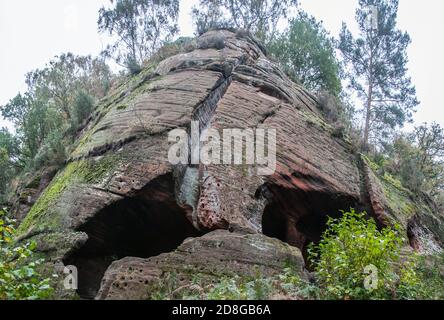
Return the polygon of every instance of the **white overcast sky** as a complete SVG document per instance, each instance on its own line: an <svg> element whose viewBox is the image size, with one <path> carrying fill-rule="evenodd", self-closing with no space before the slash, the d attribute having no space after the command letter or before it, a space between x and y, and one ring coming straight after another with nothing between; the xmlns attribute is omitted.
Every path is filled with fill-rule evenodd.
<svg viewBox="0 0 444 320"><path fill-rule="evenodd" d="M84 55L88 54L97 55L104 47L107 42L107 38L98 34L97 29L98 10L103 4L108 4L110 0L0 0L0 105L5 104L20 91L25 90L24 75L32 69L41 68L55 55L68 51ZM417 94L421 104L414 118L416 123L437 121L444 127L444 106L441 92L444 88L444 61L443 56L444 42L441 35L444 30L444 0L426 0L420 1L400 0L399 27L409 33L413 41L409 49L409 72L417 89ZM337 36L343 20L354 29L354 13L359 0L300 0L302 8L323 22L332 35ZM181 11L179 22L182 36L193 36L190 14L191 7L198 0L181 0ZM0 127L9 125L0 118Z"/></svg>

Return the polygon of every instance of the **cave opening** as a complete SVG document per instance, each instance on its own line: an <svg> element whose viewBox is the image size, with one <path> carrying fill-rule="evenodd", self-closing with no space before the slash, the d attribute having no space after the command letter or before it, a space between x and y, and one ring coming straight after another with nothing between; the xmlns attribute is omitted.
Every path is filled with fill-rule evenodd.
<svg viewBox="0 0 444 320"><path fill-rule="evenodd" d="M88 240L81 248L74 252L63 261L65 265L75 265L78 270L78 286L77 293L83 299L94 299L99 289L104 273L112 262L128 256L146 258L175 250L186 238L201 236L201 232L195 229L187 217L190 213L191 208L184 208L178 205L175 199L174 189L174 178L169 174L158 178L151 182L133 197L118 201L103 209L91 219L77 229L84 232L88 235Z"/></svg>
<svg viewBox="0 0 444 320"><path fill-rule="evenodd" d="M291 189L275 186L267 186L268 194L268 203L264 211L262 218L262 232L267 236L278 239L300 249L306 262L306 267L310 269L308 261L308 245L312 243L319 243L327 225L328 217L337 218L341 216L343 211L347 211L351 208L358 210L366 210L356 199L348 196L317 191L307 191L296 189Z"/></svg>

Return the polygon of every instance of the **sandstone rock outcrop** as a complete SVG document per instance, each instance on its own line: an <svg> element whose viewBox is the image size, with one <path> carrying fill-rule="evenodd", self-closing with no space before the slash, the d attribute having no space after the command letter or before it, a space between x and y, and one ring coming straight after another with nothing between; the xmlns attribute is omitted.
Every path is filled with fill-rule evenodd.
<svg viewBox="0 0 444 320"><path fill-rule="evenodd" d="M184 269L189 262L192 269L217 267L217 259L227 263L226 273L249 273L255 264L265 273L276 272L284 256L297 265L302 264L296 250L304 251L308 243L318 241L324 229L327 216L340 216L340 210L365 210L384 224L397 220L410 234L419 228L432 236L438 247L443 246L443 216L431 210L429 204L413 205L401 212L382 196L381 181L346 139L337 134L335 128L324 119L316 98L301 86L295 84L269 59L256 41L248 35L221 30L208 32L194 41L187 50L148 66L138 75L124 83L99 103L63 170L59 172L27 215L19 229L23 238L33 237L38 240L39 246L51 259L78 266L83 297L91 298L97 293L104 274L98 298L146 298L148 288L167 270L175 269L188 282ZM173 129L182 128L189 131L192 120L199 121L201 130L232 128L272 128L277 130L276 170L271 176L257 175L258 165L172 165L168 159L168 133ZM296 247L292 252L288 246L269 238L276 238ZM403 194L398 201L402 204L411 201ZM233 231L227 232L206 233L220 229ZM235 268L227 261L238 261ZM280 253L284 246L289 253ZM142 272L130 273L129 268Z"/></svg>
<svg viewBox="0 0 444 320"><path fill-rule="evenodd" d="M269 238L260 234L234 233L224 230L219 230L207 234L201 237L186 239L175 252L163 254L147 259L129 257L113 262L106 272L102 282L101 288L97 296L98 299L149 299L156 292L156 288L163 288L168 280L175 281L174 288L190 286L196 277L201 277L202 284L215 284L221 277L228 276L254 277L259 274L265 277L275 275L280 273L284 264L292 265L294 269L304 275L304 261L299 250L278 240ZM168 279L173 274L175 279Z"/></svg>

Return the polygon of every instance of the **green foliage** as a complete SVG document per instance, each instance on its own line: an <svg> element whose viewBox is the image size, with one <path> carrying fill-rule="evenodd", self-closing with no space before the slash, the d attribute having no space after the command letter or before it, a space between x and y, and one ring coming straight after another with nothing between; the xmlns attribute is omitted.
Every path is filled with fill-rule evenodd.
<svg viewBox="0 0 444 320"><path fill-rule="evenodd" d="M44 165L61 164L65 159L65 147L74 135L79 124L90 115L93 109L94 101L106 95L109 89L111 78L111 71L104 61L90 56L78 56L68 53L54 58L42 69L34 70L26 75L27 90L26 94L19 94L5 105L0 107L2 116L15 124L15 133L9 141L14 141L14 149L8 148L9 163L15 167L17 173L23 170L35 170ZM1 143L6 139L0 139Z"/></svg>
<svg viewBox="0 0 444 320"><path fill-rule="evenodd" d="M264 300L268 298L270 293L272 289L271 279L263 278L254 279L250 281L244 281L238 277L232 278L224 278L218 283L213 286L206 295L206 299L211 300Z"/></svg>
<svg viewBox="0 0 444 320"><path fill-rule="evenodd" d="M300 12L297 18L290 20L288 29L273 40L268 46L268 50L280 63L285 70L295 81L300 83L309 89L318 91L323 89L338 97L341 90L341 84L339 76L339 65L335 56L334 47L332 39L324 28L321 23L317 22L314 17L310 17L306 13Z"/></svg>
<svg viewBox="0 0 444 320"><path fill-rule="evenodd" d="M139 74L142 70L142 68L136 60L132 58L127 58L126 62L126 67L131 75L135 75Z"/></svg>
<svg viewBox="0 0 444 320"><path fill-rule="evenodd" d="M156 285L148 287L151 294L150 298L156 300L180 299L185 300L267 300L276 298L295 299L311 299L319 297L319 289L314 285L302 279L290 266L283 267L282 273L277 275L265 277L258 273L256 276L221 275L217 280L212 276L205 274L198 273L194 275L189 284L179 286L177 279L177 274L173 272L167 273Z"/></svg>
<svg viewBox="0 0 444 320"><path fill-rule="evenodd" d="M247 0L243 1L229 0L200 0L199 5L193 7L192 15L197 34L201 34L209 30L219 28L233 28L242 29L253 34L263 41L267 41L271 35L275 32L277 25L281 18L286 18L291 8L297 6L297 0Z"/></svg>
<svg viewBox="0 0 444 320"><path fill-rule="evenodd" d="M310 259L314 267L322 298L333 299L382 299L399 298L404 299L411 298L419 284L419 279L415 272L413 258L402 257L401 250L405 241L400 235L399 227L378 230L376 224L372 219L366 220L365 213L358 214L352 210L347 212L339 219L330 218L327 224L328 228L323 235L322 239L318 245L312 245L309 250Z"/></svg>
<svg viewBox="0 0 444 320"><path fill-rule="evenodd" d="M165 42L170 40L178 31L177 22L179 10L179 0L118 0L111 2L113 6L109 8L102 7L99 12L98 28L100 32L107 32L111 35L116 36L116 42L104 51L105 56L114 58L117 63L128 68L133 75L135 70L133 67L142 65L143 61L153 55Z"/></svg>
<svg viewBox="0 0 444 320"><path fill-rule="evenodd" d="M416 266L416 271L420 280L420 285L416 292L420 299L435 300L444 300L444 252L439 255L431 256L421 256Z"/></svg>
<svg viewBox="0 0 444 320"><path fill-rule="evenodd" d="M389 177L392 175L399 177L402 183L402 185L414 192L417 193L423 188L425 176L421 170L421 166L418 151L408 140L401 136L396 139L393 144L386 148L387 155L387 159L384 163L383 168L391 174L384 173L386 180L390 181Z"/></svg>
<svg viewBox="0 0 444 320"><path fill-rule="evenodd" d="M60 130L55 130L50 132L48 136L45 140L38 152L29 164L29 168L40 168L46 165L50 166L52 165L59 166L63 165L66 159L66 152L65 143L63 139L64 133Z"/></svg>
<svg viewBox="0 0 444 320"><path fill-rule="evenodd" d="M7 190L9 183L13 177L21 167L23 165L20 159L19 147L19 143L18 139L11 134L7 129L3 128L0 131L0 203L4 202L4 198L8 190Z"/></svg>
<svg viewBox="0 0 444 320"><path fill-rule="evenodd" d="M10 163L10 158L7 149L3 147L0 147L0 203L4 202L4 197L6 193L7 186L12 177L14 172L12 170Z"/></svg>
<svg viewBox="0 0 444 320"><path fill-rule="evenodd" d="M80 125L92 112L94 107L94 99L88 94L84 91L79 91L76 96L74 102L73 108L74 112L75 123L76 125Z"/></svg>
<svg viewBox="0 0 444 320"><path fill-rule="evenodd" d="M411 141L413 141L413 145L417 148L418 156L417 164L419 165L418 169L425 178L423 189L429 192L434 196L437 197L440 192L444 190L444 129L439 124L435 123L429 125L426 123L416 128L410 138Z"/></svg>
<svg viewBox="0 0 444 320"><path fill-rule="evenodd" d="M274 289L273 284L275 278L266 278L258 276L257 278L236 276L232 277L227 276L223 276L215 283L211 283L215 280L203 274L196 274L188 285L178 287L177 277L176 273L172 272L166 275L158 285L150 289L152 292L151 299L158 300L176 299L191 300L203 299L206 300L264 300L269 298Z"/></svg>
<svg viewBox="0 0 444 320"><path fill-rule="evenodd" d="M401 135L396 138L393 143L385 147L386 158L384 162L383 168L399 178L404 186L417 194L421 192L426 192L438 200L441 191L444 190L444 130L437 124L435 123L430 126L425 124L415 128L414 132L408 135Z"/></svg>
<svg viewBox="0 0 444 320"><path fill-rule="evenodd" d="M14 221L9 219L4 210L0 210L0 300L20 300L47 299L51 297L53 290L49 284L51 280L47 278L43 279L38 269L45 260L36 257L35 250L36 246L35 242L28 242L22 245L14 244L13 239L15 234L15 230L13 225Z"/></svg>
<svg viewBox="0 0 444 320"><path fill-rule="evenodd" d="M416 98L416 90L407 74L407 48L411 41L408 34L397 29L398 0L360 0L356 15L356 19L360 32L358 37L354 37L345 24L343 24L338 47L342 55L347 70L348 87L363 103L362 111L365 119L363 138L364 149L368 149L369 140L377 145L388 140L396 128L402 127L405 122L411 120L413 110L419 103ZM376 18L375 27L370 19ZM375 8L376 12L369 9Z"/></svg>

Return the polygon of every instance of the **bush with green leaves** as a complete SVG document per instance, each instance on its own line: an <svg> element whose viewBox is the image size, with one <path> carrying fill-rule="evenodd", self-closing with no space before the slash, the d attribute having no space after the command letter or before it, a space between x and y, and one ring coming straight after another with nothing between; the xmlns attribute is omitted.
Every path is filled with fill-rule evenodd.
<svg viewBox="0 0 444 320"><path fill-rule="evenodd" d="M237 276L233 278L227 278L221 279L221 281L213 286L206 295L205 299L212 300L263 300L268 299L273 289L272 284L272 278L259 278L246 281Z"/></svg>
<svg viewBox="0 0 444 320"><path fill-rule="evenodd" d="M289 21L289 28L274 39L268 46L268 52L278 60L282 67L293 80L303 85L309 89L315 91L325 90L335 96L339 96L341 91L340 70L339 64L335 56L335 52L332 38L324 28L322 24L304 12L300 12L298 17Z"/></svg>
<svg viewBox="0 0 444 320"><path fill-rule="evenodd" d="M18 245L14 243L15 228L14 227L14 221L7 217L5 210L0 210L0 300L24 300L47 299L51 297L53 290L50 286L50 279L42 277L38 270L45 260L36 257L35 252L36 242L28 242L24 244Z"/></svg>
<svg viewBox="0 0 444 320"><path fill-rule="evenodd" d="M177 274L173 272L166 274L164 278L152 287L150 289L151 294L150 299L159 300L179 299L184 300L267 300L279 298L280 299L296 300L305 299L315 299L319 298L319 290L315 285L300 277L299 272L293 269L291 265L286 264L283 268L282 273L272 276L264 276L259 272L254 276L231 276L225 275L214 281L215 279L205 274L198 273L194 275L190 282L186 285L180 284L177 280Z"/></svg>
<svg viewBox="0 0 444 320"><path fill-rule="evenodd" d="M77 94L74 101L74 105L73 108L76 125L80 125L85 119L89 117L89 116L92 112L94 107L94 99L87 93L82 90L77 93Z"/></svg>
<svg viewBox="0 0 444 320"><path fill-rule="evenodd" d="M310 260L314 267L316 278L320 288L321 298L328 299L406 299L417 298L419 285L419 278L415 270L415 257L404 253L402 249L406 240L401 236L400 227L386 228L379 230L373 219L367 219L365 213L359 214L352 210L343 214L342 218L338 219L329 218L326 230L319 244L310 246L309 251Z"/></svg>
<svg viewBox="0 0 444 320"><path fill-rule="evenodd" d="M41 146L38 152L32 160L28 166L28 169L37 169L41 168L45 166L61 166L65 162L66 156L66 152L64 134L63 130L58 130L51 132L45 140L44 144Z"/></svg>
<svg viewBox="0 0 444 320"><path fill-rule="evenodd" d="M439 254L428 256L423 256L419 257L418 262L416 267L416 271L420 279L420 288L416 290L418 294L420 299L431 300L444 300L444 251Z"/></svg>

